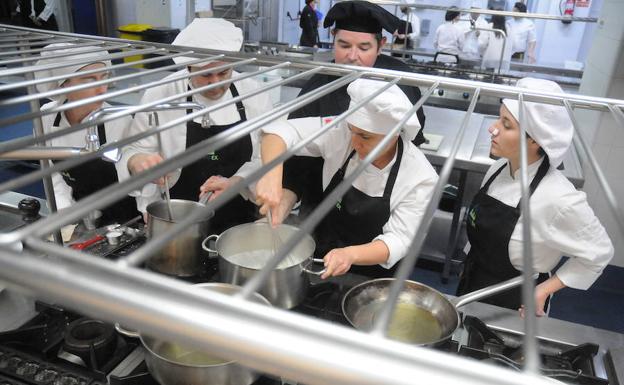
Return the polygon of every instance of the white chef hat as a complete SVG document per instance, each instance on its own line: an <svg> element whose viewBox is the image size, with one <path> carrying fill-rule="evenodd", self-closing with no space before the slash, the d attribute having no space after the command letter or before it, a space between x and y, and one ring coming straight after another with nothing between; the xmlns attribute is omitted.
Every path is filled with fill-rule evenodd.
<svg viewBox="0 0 624 385"><path fill-rule="evenodd" d="M525 107L526 131L540 146L546 153L550 159L550 164L556 167L561 163L565 154L570 146L573 136L573 125L565 107L542 103L529 102L525 102ZM548 80L527 77L519 80L515 86L536 91L541 91L553 93L563 93L562 88L555 82ZM503 103L519 123L519 101L511 99L504 99Z"/></svg>
<svg viewBox="0 0 624 385"><path fill-rule="evenodd" d="M373 133L385 135L399 122L413 105L405 94L397 85L393 85L347 117L346 119L348 123L361 129ZM386 82L367 79L358 79L351 83L347 89L351 99L350 108L363 99L372 94L387 84ZM415 113L407 120L402 129L401 134L406 140L411 141L415 138L421 127L420 123Z"/></svg>
<svg viewBox="0 0 624 385"><path fill-rule="evenodd" d="M72 61L81 60L81 63L47 70L35 71L35 79L41 79L55 76L72 74L78 71L84 67L96 63L102 63L107 66L111 66L111 61L106 58L109 54L104 48L95 46L83 46L77 47L71 43L53 43L44 48L57 48L40 52L42 58L35 65L57 64L66 61ZM66 79L55 82L40 83L35 86L39 92L44 92L51 91L60 87ZM59 57L49 57L58 54L71 54L71 55ZM92 52L84 52L86 51L94 51Z"/></svg>
<svg viewBox="0 0 624 385"><path fill-rule="evenodd" d="M230 22L221 18L195 18L190 24L179 33L172 44L176 45L223 51L236 52L240 51L243 41L243 35L242 30ZM173 59L176 64L182 64L197 59L193 57L186 57L182 56Z"/></svg>

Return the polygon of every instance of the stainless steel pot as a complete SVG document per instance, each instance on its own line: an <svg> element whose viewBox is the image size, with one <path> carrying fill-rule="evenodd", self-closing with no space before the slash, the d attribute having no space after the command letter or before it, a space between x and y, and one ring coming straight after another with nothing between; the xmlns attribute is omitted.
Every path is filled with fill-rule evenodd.
<svg viewBox="0 0 624 385"><path fill-rule="evenodd" d="M449 339L460 324L460 319L457 308L467 304L512 288L522 284L522 275L495 285L490 286L451 300L436 290L426 285L408 280L399 296L388 330L388 336L393 339L418 345L438 345ZM354 287L345 294L342 303L343 313L347 320L357 329L364 331L372 331L377 317L388 297L390 286L395 280L391 278L385 278L368 281Z"/></svg>
<svg viewBox="0 0 624 385"><path fill-rule="evenodd" d="M249 385L256 381L258 374L249 368L240 365L233 361L224 360L207 353L202 352L143 335L139 337L147 352L145 359L149 372L160 385ZM237 293L242 288L238 286L222 283L202 283L195 286L229 295ZM250 299L250 301L270 306L269 300L256 293Z"/></svg>
<svg viewBox="0 0 624 385"><path fill-rule="evenodd" d="M272 229L265 223L249 223L239 225L231 228L219 235L212 235L206 238L202 244L205 250L219 255L219 270L222 281L238 285L242 285L246 282L263 267L265 262L274 254L274 247L272 231L276 231L280 239L285 242L299 230L295 226L281 225L277 229ZM299 304L305 297L309 284L308 274L322 274L323 271L316 272L306 269L311 262L323 262L312 258L315 248L315 243L311 235L306 235L304 239L293 249L288 257L271 273L270 277L259 292L269 300L274 306L289 309ZM215 240L215 250L211 249L207 244L211 240Z"/></svg>
<svg viewBox="0 0 624 385"><path fill-rule="evenodd" d="M209 229L209 218L204 218L191 225L182 233L149 259L148 266L155 271L174 276L195 276L202 267L203 252L201 246L202 239L208 235ZM147 206L148 219L147 224L147 237L151 238L167 232L180 220L185 218L195 210L204 206L197 202L171 199L172 220L169 216L166 201L156 201Z"/></svg>

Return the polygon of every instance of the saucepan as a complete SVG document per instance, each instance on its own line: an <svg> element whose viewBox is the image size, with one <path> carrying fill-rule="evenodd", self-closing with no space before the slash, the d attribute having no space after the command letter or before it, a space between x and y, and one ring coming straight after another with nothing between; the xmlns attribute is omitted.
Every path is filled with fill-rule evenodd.
<svg viewBox="0 0 624 385"><path fill-rule="evenodd" d="M296 227L283 224L273 229L265 223L247 223L232 227L219 235L212 235L206 238L202 244L205 251L219 254L219 269L221 281L238 285L242 285L254 276L257 272L263 268L275 252L275 246L273 240L275 233L283 242L287 242L289 238L299 231ZM322 274L324 271L312 271L307 268L313 262L323 263L323 259L314 259L315 242L311 236L307 234L300 242L278 266L271 273L269 278L259 292L271 302L274 306L288 309L298 305L305 297L309 284L309 274ZM215 240L215 249L211 249L208 245L209 240Z"/></svg>
<svg viewBox="0 0 624 385"><path fill-rule="evenodd" d="M417 345L437 346L450 339L460 323L460 318L457 308L467 304L521 285L523 280L521 276L484 288L451 300L438 291L426 285L413 281L407 280L395 306L388 329L387 336L392 339ZM385 278L368 281L354 287L345 294L342 303L343 313L347 320L357 329L364 331L371 331L384 304L388 297L390 287L396 279L390 278Z"/></svg>
<svg viewBox="0 0 624 385"><path fill-rule="evenodd" d="M140 334L141 341L147 352L145 358L149 372L160 385L248 385L257 380L258 376L256 372L233 361L220 358L212 353L201 351ZM228 295L233 295L242 289L238 286L222 283L202 283L194 286ZM269 306L269 301L255 292L249 300L253 302Z"/></svg>

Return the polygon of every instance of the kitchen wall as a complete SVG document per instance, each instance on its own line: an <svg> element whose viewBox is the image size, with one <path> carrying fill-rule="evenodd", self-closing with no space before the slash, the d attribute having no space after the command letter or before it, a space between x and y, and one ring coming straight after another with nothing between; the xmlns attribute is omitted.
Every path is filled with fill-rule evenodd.
<svg viewBox="0 0 624 385"><path fill-rule="evenodd" d="M624 3L620 0L604 0L600 18L588 56L586 67L579 92L583 94L624 100L624 24L621 19L624 14ZM620 205L621 210L624 206L624 174L621 169L624 162L624 127L618 126L610 115L605 113L585 112L577 114L580 126L592 147L592 150ZM585 165L586 181L583 190L587 193L590 204L593 208L610 235L616 250L612 264L624 267L624 238L617 225L594 174L588 165Z"/></svg>

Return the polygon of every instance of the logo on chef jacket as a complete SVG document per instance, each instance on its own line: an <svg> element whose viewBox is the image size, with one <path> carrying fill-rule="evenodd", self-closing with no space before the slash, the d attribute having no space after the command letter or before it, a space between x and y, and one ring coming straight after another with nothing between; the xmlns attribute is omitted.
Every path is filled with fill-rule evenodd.
<svg viewBox="0 0 624 385"><path fill-rule="evenodd" d="M208 159L214 161L218 161L219 159L219 155L214 151L209 153L208 152L207 157Z"/></svg>
<svg viewBox="0 0 624 385"><path fill-rule="evenodd" d="M478 206L472 206L468 214L468 224L473 227L476 227L477 211Z"/></svg>
<svg viewBox="0 0 624 385"><path fill-rule="evenodd" d="M76 181L76 179L72 177L70 173L67 171L65 171L61 173L62 177L67 181L74 182Z"/></svg>
<svg viewBox="0 0 624 385"><path fill-rule="evenodd" d="M335 207L339 210L341 210L342 206L342 201L340 200L338 200L335 205Z"/></svg>
<svg viewBox="0 0 624 385"><path fill-rule="evenodd" d="M332 116L328 117L321 117L322 123L324 125L326 125L332 122L335 117L336 116Z"/></svg>

